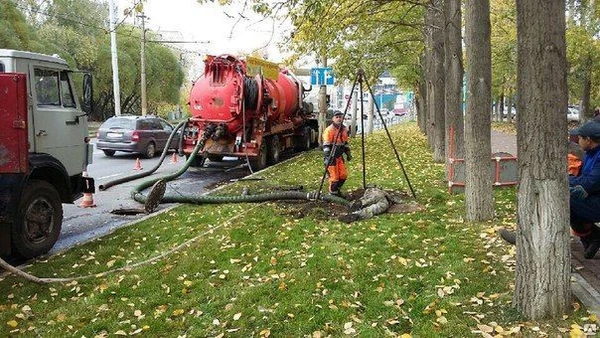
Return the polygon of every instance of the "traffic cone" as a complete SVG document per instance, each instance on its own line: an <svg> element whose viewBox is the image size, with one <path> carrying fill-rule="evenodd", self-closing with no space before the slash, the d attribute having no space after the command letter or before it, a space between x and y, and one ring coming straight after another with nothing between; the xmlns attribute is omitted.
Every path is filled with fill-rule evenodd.
<svg viewBox="0 0 600 338"><path fill-rule="evenodd" d="M170 162L172 164L178 163L178 158L175 152L174 152L172 156L172 158Z"/></svg>
<svg viewBox="0 0 600 338"><path fill-rule="evenodd" d="M85 208L96 207L96 205L94 202L92 193L83 193L83 198L81 203L78 207ZM83 182L88 182L84 184L91 184L92 186L91 190L93 191L93 180L86 180ZM85 172L82 172L82 177L88 177L88 175L87 171L83 171Z"/></svg>
<svg viewBox="0 0 600 338"><path fill-rule="evenodd" d="M143 170L142 166L141 165L140 159L138 158L137 157L133 170Z"/></svg>
<svg viewBox="0 0 600 338"><path fill-rule="evenodd" d="M82 201L79 207L83 208L87 208L96 207L96 205L94 202L92 193L85 193L84 192Z"/></svg>

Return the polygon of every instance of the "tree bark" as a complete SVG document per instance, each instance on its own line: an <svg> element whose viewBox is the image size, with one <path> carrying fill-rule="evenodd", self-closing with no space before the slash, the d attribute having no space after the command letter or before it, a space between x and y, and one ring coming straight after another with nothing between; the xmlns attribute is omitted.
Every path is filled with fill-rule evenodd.
<svg viewBox="0 0 600 338"><path fill-rule="evenodd" d="M432 4L428 4L426 8L426 13L425 26L426 32L425 36L424 71L426 94L424 102L425 102L426 114L425 119L426 129L426 134L429 146L432 148L434 131L434 122L433 118L434 114L434 91L433 84L434 80L433 49L433 37L435 9Z"/></svg>
<svg viewBox="0 0 600 338"><path fill-rule="evenodd" d="M491 159L491 120L489 111L491 103L491 72L490 11L489 0L467 0L465 4L466 12L466 31L465 36L467 67L467 99L465 121L465 146L466 178L465 190L466 220L471 221L481 221L493 219L494 207L492 184L492 177L489 170Z"/></svg>
<svg viewBox="0 0 600 338"><path fill-rule="evenodd" d="M445 29L445 74L446 78L445 83L445 128L446 132L445 143L447 168L449 164L448 158L464 158L464 127L462 107L463 66L462 53L462 36L461 29L462 25L461 4L461 0L445 0L444 12L446 20Z"/></svg>
<svg viewBox="0 0 600 338"><path fill-rule="evenodd" d="M592 109L590 109L590 103L591 81L591 77L593 69L593 62L591 56L587 55L583 64L584 69L582 82L583 82L581 99L580 106L580 116L581 122L593 119L594 118Z"/></svg>
<svg viewBox="0 0 600 338"><path fill-rule="evenodd" d="M584 75L583 83L582 94L580 105L580 115L581 121L585 121L593 119L593 112L590 108L590 98L591 86L590 71L586 71Z"/></svg>
<svg viewBox="0 0 600 338"><path fill-rule="evenodd" d="M423 80L417 84L415 95L417 110L417 122L421 132L426 133L427 110L426 99L427 99L426 90L425 79L421 79Z"/></svg>
<svg viewBox="0 0 600 338"><path fill-rule="evenodd" d="M495 121L502 122L503 116L502 118L502 113L504 110L504 88L502 91L502 94L500 94L500 98L498 100L498 113L497 120Z"/></svg>
<svg viewBox="0 0 600 338"><path fill-rule="evenodd" d="M517 137L520 181L518 190L516 283L513 304L527 318L533 320L549 317L558 318L568 310L571 296L570 277L569 221L566 164L567 152L565 139L567 100L565 29L565 0L530 0L517 2L517 34L518 40L517 105L519 116L517 120Z"/></svg>
<svg viewBox="0 0 600 338"><path fill-rule="evenodd" d="M513 114L514 112L513 105L514 104L513 97L513 93L511 89L510 88L508 93L507 100L507 122L512 123L514 122L514 118Z"/></svg>
<svg viewBox="0 0 600 338"><path fill-rule="evenodd" d="M445 119L445 82L444 59L444 26L445 22L443 13L444 9L443 0L432 0L433 19L432 46L433 67L432 82L432 107L433 137L431 146L433 150L433 158L435 162L444 162L445 154L445 142L446 138Z"/></svg>

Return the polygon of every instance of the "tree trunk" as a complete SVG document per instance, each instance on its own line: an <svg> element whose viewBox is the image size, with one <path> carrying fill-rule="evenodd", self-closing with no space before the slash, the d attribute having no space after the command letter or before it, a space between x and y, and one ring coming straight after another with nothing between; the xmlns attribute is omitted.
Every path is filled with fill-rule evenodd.
<svg viewBox="0 0 600 338"><path fill-rule="evenodd" d="M444 8L446 21L445 28L445 74L446 78L445 83L445 128L446 132L445 143L447 166L449 158L464 158L464 127L462 107L463 64L462 57L462 38L461 29L462 25L461 16L461 0L446 0Z"/></svg>
<svg viewBox="0 0 600 338"><path fill-rule="evenodd" d="M432 37L433 41L433 61L432 59L433 67L432 85L433 90L432 97L433 109L432 113L433 131L432 147L433 151L433 158L435 162L444 162L445 154L445 130L445 82L444 59L444 24L445 24L443 12L444 9L443 0L434 0L433 5L434 17Z"/></svg>
<svg viewBox="0 0 600 338"><path fill-rule="evenodd" d="M434 78L434 73L433 40L433 36L435 17L435 9L431 3L426 8L426 19L425 24L426 28L425 43L425 53L424 60L425 69L424 67L426 94L425 98L426 116L426 134L429 146L433 147L434 123L434 116L435 112L433 99L435 94L433 86Z"/></svg>
<svg viewBox="0 0 600 338"><path fill-rule="evenodd" d="M511 89L510 88L508 93L507 100L507 122L512 123L513 123L514 118L513 114L514 112L513 105L514 103L513 98L513 94Z"/></svg>
<svg viewBox="0 0 600 338"><path fill-rule="evenodd" d="M502 99L501 95L497 98L494 111L494 118L493 120L497 122L501 121L500 111L500 107Z"/></svg>
<svg viewBox="0 0 600 338"><path fill-rule="evenodd" d="M565 27L564 1L530 0L517 2L518 69L517 78L517 104L519 117L517 121L517 137L520 181L518 190L516 283L513 304L527 319L536 320L547 317L558 318L568 310L571 296L570 277L569 214L566 167L566 142L565 138L567 101Z"/></svg>
<svg viewBox="0 0 600 338"><path fill-rule="evenodd" d="M501 122L503 119L502 112L503 114L504 96L503 91L500 95L498 102L497 109L497 117L496 121Z"/></svg>
<svg viewBox="0 0 600 338"><path fill-rule="evenodd" d="M591 77L592 70L593 66L593 62L591 56L587 55L583 65L584 69L583 74L583 85L580 106L580 116L581 122L593 119L593 112L590 108Z"/></svg>
<svg viewBox="0 0 600 338"><path fill-rule="evenodd" d="M590 72L586 71L584 75L583 83L582 94L580 105L580 112L581 122L593 119L593 112L590 108L590 97L591 85Z"/></svg>
<svg viewBox="0 0 600 338"><path fill-rule="evenodd" d="M503 122L504 120L503 116L505 108L505 104L506 98L504 94L504 89L503 87L503 92L501 98L500 110L500 114L499 116L500 120L499 121Z"/></svg>
<svg viewBox="0 0 600 338"><path fill-rule="evenodd" d="M418 90L415 95L417 108L417 122L421 132L426 133L427 110L426 99L427 95L426 94L426 86L423 78L423 81L419 82L417 88Z"/></svg>
<svg viewBox="0 0 600 338"><path fill-rule="evenodd" d="M490 19L489 0L467 0L465 4L466 12L466 23L465 36L467 67L467 100L465 120L465 143L466 177L465 193L466 217L467 221L481 221L493 219L494 207L492 185L492 177L489 170L491 159L491 120L489 112L491 101L491 64Z"/></svg>

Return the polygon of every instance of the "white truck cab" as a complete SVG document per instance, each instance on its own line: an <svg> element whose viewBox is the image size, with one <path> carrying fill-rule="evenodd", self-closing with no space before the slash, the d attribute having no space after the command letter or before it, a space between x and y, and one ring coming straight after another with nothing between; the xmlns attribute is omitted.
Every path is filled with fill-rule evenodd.
<svg viewBox="0 0 600 338"><path fill-rule="evenodd" d="M73 203L85 190L93 189L89 179L85 179L83 173L92 161L93 145L89 143L87 116L91 111L92 90L90 74L83 75L83 99L81 104L76 93L72 71L64 60L58 57L23 51L0 49L0 121L0 175L0 255L16 254L25 258L32 258L48 252L59 238L63 216L62 203Z"/></svg>
<svg viewBox="0 0 600 338"><path fill-rule="evenodd" d="M92 160L92 144L82 142L83 138L88 136L87 117L81 106L76 94L72 73L66 61L56 56L52 56L36 53L4 49L0 49L0 72L13 73L23 73L27 75L28 111L28 132L29 152L36 153L45 153L53 156L63 164L69 175L81 173ZM88 160L84 162L80 161L83 155ZM78 153L82 156L72 156Z"/></svg>

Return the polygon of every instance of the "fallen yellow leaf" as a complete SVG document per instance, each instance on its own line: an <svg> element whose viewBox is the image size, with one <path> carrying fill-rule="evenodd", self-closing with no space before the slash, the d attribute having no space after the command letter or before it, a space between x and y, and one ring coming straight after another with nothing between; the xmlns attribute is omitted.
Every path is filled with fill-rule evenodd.
<svg viewBox="0 0 600 338"><path fill-rule="evenodd" d="M490 326L482 324L477 324L478 329L483 332L488 333L490 333L494 331L494 328Z"/></svg>

